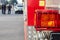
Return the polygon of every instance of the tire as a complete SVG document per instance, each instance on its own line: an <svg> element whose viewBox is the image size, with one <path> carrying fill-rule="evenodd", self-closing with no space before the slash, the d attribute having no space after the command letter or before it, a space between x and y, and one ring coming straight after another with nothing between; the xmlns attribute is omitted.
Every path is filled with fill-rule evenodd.
<svg viewBox="0 0 60 40"><path fill-rule="evenodd" d="M15 14L23 14L23 11L15 11Z"/></svg>

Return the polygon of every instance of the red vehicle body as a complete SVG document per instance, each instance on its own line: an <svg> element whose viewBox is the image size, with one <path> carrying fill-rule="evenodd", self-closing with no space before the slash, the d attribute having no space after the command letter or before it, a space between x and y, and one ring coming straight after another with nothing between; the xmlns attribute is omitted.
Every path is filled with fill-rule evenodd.
<svg viewBox="0 0 60 40"><path fill-rule="evenodd" d="M34 26L34 21L33 17L34 19L35 10L39 10L37 9L41 10L39 9L45 9L45 6L39 6L39 1L41 0L27 0L27 7L28 19L28 25L32 26L33 24ZM45 1L46 0L44 0L44 1Z"/></svg>
<svg viewBox="0 0 60 40"><path fill-rule="evenodd" d="M34 28L36 31L36 33L39 33L42 32L40 33L45 32L46 34L47 35L47 33L49 33L49 37L51 32L56 33L60 32L60 17L59 10L51 9L46 9L46 0L27 0L27 12L28 16L27 14L28 20L28 27L34 27ZM44 40L45 40L44 36L41 38L40 39L40 40L44 38ZM48 37L47 38L47 40L50 40ZM56 39L56 40L60 40L60 39ZM39 40L39 39L35 39L38 40ZM33 40L32 38L31 40ZM41 2L41 3L40 4L40 2ZM38 35L39 35L40 34L38 34ZM52 38L52 40L53 40L53 39ZM55 39L54 38L54 40L55 40Z"/></svg>
<svg viewBox="0 0 60 40"><path fill-rule="evenodd" d="M58 10L49 10L49 9L46 9L45 4L46 4L46 1L45 0L28 0L27 4L28 3L28 5L27 5L27 10L29 11L27 13L28 13L28 26L36 26L36 29L39 30L41 29L41 22L40 21L43 21L41 18L42 15L44 15L46 13L47 15L44 16L47 16L48 17L48 15L52 15L52 18L54 16L54 18L51 20L54 21L56 23L54 24L55 25L54 27L48 27L46 23L46 27L42 27L42 28L50 29L50 30L60 30L59 27L60 26L60 14L59 14ZM39 6L39 1L44 1L44 6ZM34 25L35 23L34 22L36 20L36 25ZM34 19L36 13L36 19ZM46 22L50 20L46 20ZM39 17L40 19L38 20ZM38 13L38 12L40 12ZM42 13L43 12L43 13ZM50 16L51 17L51 16ZM40 27L39 27L40 26Z"/></svg>

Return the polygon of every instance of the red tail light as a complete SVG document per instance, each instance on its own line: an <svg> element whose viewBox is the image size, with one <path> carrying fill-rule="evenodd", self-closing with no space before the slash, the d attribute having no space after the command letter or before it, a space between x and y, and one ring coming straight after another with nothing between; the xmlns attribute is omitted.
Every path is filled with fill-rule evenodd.
<svg viewBox="0 0 60 40"><path fill-rule="evenodd" d="M41 17L41 27L55 27L55 17L57 17L53 14L42 14Z"/></svg>
<svg viewBox="0 0 60 40"><path fill-rule="evenodd" d="M46 11L42 10L44 11L37 11L35 17L36 18L35 23L36 24L35 27L38 28L56 28L60 27L60 13L59 15L58 10L44 10Z"/></svg>

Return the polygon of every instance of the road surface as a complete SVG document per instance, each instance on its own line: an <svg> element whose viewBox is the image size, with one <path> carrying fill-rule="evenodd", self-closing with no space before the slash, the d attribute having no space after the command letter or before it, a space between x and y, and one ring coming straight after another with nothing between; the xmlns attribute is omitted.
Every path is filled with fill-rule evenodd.
<svg viewBox="0 0 60 40"><path fill-rule="evenodd" d="M23 15L21 14L19 15L0 15L0 40L24 40L24 26Z"/></svg>

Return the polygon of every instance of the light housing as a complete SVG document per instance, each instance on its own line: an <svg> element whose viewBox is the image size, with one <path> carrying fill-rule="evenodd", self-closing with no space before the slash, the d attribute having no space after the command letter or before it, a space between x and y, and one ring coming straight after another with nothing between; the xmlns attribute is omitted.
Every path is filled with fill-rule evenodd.
<svg viewBox="0 0 60 40"><path fill-rule="evenodd" d="M59 28L60 26L60 15L58 10L39 10L41 11L36 11L35 15L34 19L35 18L34 24L35 22L35 28L38 30L60 30Z"/></svg>

